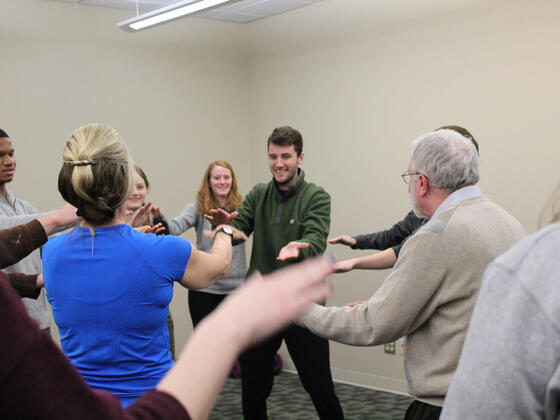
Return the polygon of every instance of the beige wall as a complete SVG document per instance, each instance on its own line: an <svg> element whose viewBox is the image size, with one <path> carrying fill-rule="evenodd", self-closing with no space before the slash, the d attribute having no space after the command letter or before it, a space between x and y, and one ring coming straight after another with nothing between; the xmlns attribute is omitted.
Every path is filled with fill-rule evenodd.
<svg viewBox="0 0 560 420"><path fill-rule="evenodd" d="M263 143L272 126L289 123L300 129L304 135L305 169L310 179L326 187L332 198L332 235L364 233L387 227L405 215L410 208L407 190L399 175L407 168L411 140L425 132L443 125L456 124L467 127L481 144L481 187L486 194L517 217L529 231L534 231L539 213L558 180L557 171L560 143L556 128L560 87L558 82L560 26L560 4L550 1L526 2L489 2L454 12L408 20L396 26L381 23L374 17L378 2L360 2L363 16L372 16L372 23L344 9L344 2L328 1L293 15L287 14L250 26L251 147L254 154L263 158L253 160L255 179L267 179ZM332 364L338 377L381 386L403 386L381 377L404 379L401 357L385 355L381 347L364 349L332 344ZM328 302L334 305L369 298L389 272L359 272L334 276L335 295ZM330 245L328 249L341 259L367 254ZM344 16L339 21L332 16Z"/></svg>
<svg viewBox="0 0 560 420"><path fill-rule="evenodd" d="M393 2L389 12L370 0L330 0L246 25L188 19L133 35L115 29L116 22L130 16L131 12L33 0L0 1L0 47L1 65L0 126L8 131L16 143L19 160L18 173L11 189L44 210L61 205L54 186L64 140L75 127L93 120L110 122L122 132L137 162L144 166L154 186L150 198L172 215L194 198L203 169L210 160L226 158L235 166L244 194L256 182L269 180L264 141L273 127L289 123L301 130L305 140L303 167L309 179L325 187L332 194L332 234L357 234L390 226L410 209L406 189L398 175L407 168L411 139L443 124L461 124L469 129L481 144L481 188L534 232L538 215L557 181L556 171L560 145L555 128L557 110L560 25L560 5L555 0L520 0ZM381 348L353 348L332 343L332 363L336 377L403 391L402 357L384 355ZM333 277L336 291L329 304L339 304L369 297L389 272L359 272ZM176 290L173 306L180 346L189 331L184 290ZM366 252L329 247L340 260Z"/></svg>
<svg viewBox="0 0 560 420"><path fill-rule="evenodd" d="M135 161L144 168L152 185L152 190L148 197L168 214L175 215L194 198L207 164L215 159L227 159L235 167L244 194L251 181L247 163L249 128L248 80L243 49L244 39L237 25L194 20L195 27L166 25L152 32L132 35L116 29L116 22L131 14L126 11L43 1L0 1L0 79L2 88L0 98L0 126L8 132L15 143L18 165L15 181L8 187L17 195L30 201L42 211L62 205L56 186L63 145L73 130L84 124L95 121L113 124L124 137ZM178 346L182 347L191 330L184 288L176 286L172 308L175 320ZM202 39L204 47L196 45Z"/></svg>

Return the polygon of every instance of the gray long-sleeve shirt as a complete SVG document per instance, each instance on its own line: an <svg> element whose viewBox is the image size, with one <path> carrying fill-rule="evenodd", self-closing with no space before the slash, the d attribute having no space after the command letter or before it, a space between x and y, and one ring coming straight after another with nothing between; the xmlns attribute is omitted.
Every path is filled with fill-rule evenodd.
<svg viewBox="0 0 560 420"><path fill-rule="evenodd" d="M556 223L528 237L490 264L485 272L480 292L475 306L460 360L444 404L442 419L496 419L521 420L544 419L560 419L560 225Z"/></svg>
<svg viewBox="0 0 560 420"><path fill-rule="evenodd" d="M0 194L0 229L5 229L24 224L44 215L48 213L41 213L28 202L17 198L7 190L7 202L2 194ZM37 299L22 298L23 302L30 316L37 321L42 329L49 327L50 323L49 308L46 298L44 288L40 293ZM28 274L37 274L42 272L41 254L40 249L36 249L25 258L15 264L5 268L3 271L10 273L20 272Z"/></svg>
<svg viewBox="0 0 560 420"><path fill-rule="evenodd" d="M164 218L169 227L169 233L172 235L180 235L190 228L194 226L197 235L196 244L197 249L206 252L210 251L214 242L213 240L204 236L203 231L212 229L211 225L199 211L196 202L192 202L183 209L178 216L171 219ZM205 289L200 289L199 291L215 294L227 294L233 291L243 282L247 269L245 249L245 244L243 243L232 247L232 259L229 271L226 276Z"/></svg>

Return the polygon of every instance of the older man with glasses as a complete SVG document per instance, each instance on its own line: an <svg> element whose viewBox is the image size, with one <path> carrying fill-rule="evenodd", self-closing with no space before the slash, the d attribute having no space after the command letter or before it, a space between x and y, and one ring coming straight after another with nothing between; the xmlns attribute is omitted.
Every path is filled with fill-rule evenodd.
<svg viewBox="0 0 560 420"><path fill-rule="evenodd" d="M524 229L516 219L483 195L477 185L479 178L479 156L472 142L455 131L444 129L423 135L413 142L413 151L408 170L402 177L405 181L409 178L408 189L414 212L430 219L404 245L394 269L369 301L354 306L330 307L315 305L298 321L317 335L350 345L382 345L406 336L405 363L409 392L415 399L406 414L405 419L438 419L452 377L457 365L483 273L487 264L524 236Z"/></svg>
<svg viewBox="0 0 560 420"><path fill-rule="evenodd" d="M412 209L403 219L393 225L391 228L374 233L362 234L355 236L342 235L328 240L329 244L340 244L349 246L353 249L373 249L382 251L369 255L336 262L336 272L347 272L353 269L383 269L392 268L396 262L401 249L404 244L428 219L422 215L418 216ZM471 141L478 153L479 149L478 143L473 136L466 128L455 125L449 125L438 128L436 131L446 129L452 130L462 135ZM406 170L401 176L406 185L409 183L410 173Z"/></svg>

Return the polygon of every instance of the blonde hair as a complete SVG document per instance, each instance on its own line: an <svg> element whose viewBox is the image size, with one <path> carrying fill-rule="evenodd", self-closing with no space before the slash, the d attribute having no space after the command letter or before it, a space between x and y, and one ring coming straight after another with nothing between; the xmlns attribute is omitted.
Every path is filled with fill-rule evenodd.
<svg viewBox="0 0 560 420"><path fill-rule="evenodd" d="M228 195L226 206L226 211L234 211L240 206L243 199L241 194L238 191L237 181L233 169L229 163L225 161L215 161L210 163L205 172L197 195L197 203L200 214L210 214L210 209L214 209L220 207L219 203L214 196L211 189L209 180L210 180L211 171L217 166L219 166L227 169L231 172L232 180L231 189Z"/></svg>
<svg viewBox="0 0 560 420"><path fill-rule="evenodd" d="M116 210L125 203L132 190L134 179L133 175L134 171L132 160L120 135L115 129L107 125L93 123L77 129L66 143L63 154L63 164L59 173L58 184L59 191L65 200L76 207L84 220L92 225L99 225L109 221L114 217Z"/></svg>

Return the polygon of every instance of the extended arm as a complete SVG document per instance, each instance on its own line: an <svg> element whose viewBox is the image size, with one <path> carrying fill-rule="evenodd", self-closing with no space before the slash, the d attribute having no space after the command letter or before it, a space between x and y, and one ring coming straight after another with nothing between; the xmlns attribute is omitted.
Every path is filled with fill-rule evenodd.
<svg viewBox="0 0 560 420"><path fill-rule="evenodd" d="M324 280L331 271L331 266L323 258L278 271L263 280L258 274L228 299L199 325L175 365L158 385L156 391L149 391L124 411L116 398L106 393L93 391L50 338L39 330L36 323L28 316L20 300L2 278L0 278L0 320L4 326L3 337L10 344L0 360L2 399L2 413L11 418L43 418L47 412L52 418L109 419L188 419L187 408L193 420L206 419L235 358L246 347L264 338L289 323L312 301L322 301L329 295L329 289ZM62 398L44 398L54 393Z"/></svg>
<svg viewBox="0 0 560 420"><path fill-rule="evenodd" d="M253 233L254 227L255 198L257 194L257 186L256 186L245 196L241 205L237 210L237 214L235 218L231 223L233 227L241 231L248 237Z"/></svg>
<svg viewBox="0 0 560 420"><path fill-rule="evenodd" d="M64 230L72 225L79 219L76 213L76 208L69 204L67 204L58 210L46 213L40 213L33 208L33 214L21 215L0 215L0 229L6 229L28 223L37 218L43 225L48 235L49 234Z"/></svg>
<svg viewBox="0 0 560 420"><path fill-rule="evenodd" d="M424 219L418 218L411 210L404 219L398 222L389 229L375 233L354 236L355 243L351 245L353 249L375 249L384 250L388 248L398 246L404 241L424 223ZM400 249L394 251L397 256Z"/></svg>
<svg viewBox="0 0 560 420"><path fill-rule="evenodd" d="M194 202L189 204L181 211L179 215L171 219L164 217L163 216L163 220L167 223L168 227L169 234L174 235L180 235L190 228L196 224L196 220L198 209L196 202Z"/></svg>
<svg viewBox="0 0 560 420"><path fill-rule="evenodd" d="M332 271L328 262L322 258L277 271L264 279L258 274L253 275L244 286L229 297L198 326L175 366L157 387L175 396L189 411L193 419L206 419L236 356L246 347L262 339L288 323L294 318L312 301L323 301L328 295L330 290L323 279Z"/></svg>
<svg viewBox="0 0 560 420"><path fill-rule="evenodd" d="M335 272L341 273L350 271L354 269L383 269L392 268L398 259L392 247L390 248L371 255L358 258L353 258L335 263Z"/></svg>
<svg viewBox="0 0 560 420"><path fill-rule="evenodd" d="M46 233L40 221L36 220L32 220L26 224L14 227L0 231L0 268L4 268L16 263L25 257L35 249L44 244L48 238Z"/></svg>
<svg viewBox="0 0 560 420"><path fill-rule="evenodd" d="M304 219L302 225L302 237L285 245L280 251L277 259L282 261L289 260L301 260L313 256L321 254L325 252L330 225L330 196L320 187L315 194L309 200L309 205L306 209Z"/></svg>
<svg viewBox="0 0 560 420"><path fill-rule="evenodd" d="M410 239L416 243L403 248L403 258L399 259L392 272L366 304L340 307L323 307L315 304L297 322L319 336L352 345L376 345L393 341L413 331L425 322L437 307L436 303L429 301L440 285L446 271L446 260L439 239L424 235L424 237L414 237Z"/></svg>
<svg viewBox="0 0 560 420"><path fill-rule="evenodd" d="M209 253L193 249L185 270L181 284L186 287L193 290L205 288L209 286L217 280L225 276L230 266L232 254L232 237L222 232L218 232L214 237L214 243ZM219 228L220 227L216 227L216 232Z"/></svg>

